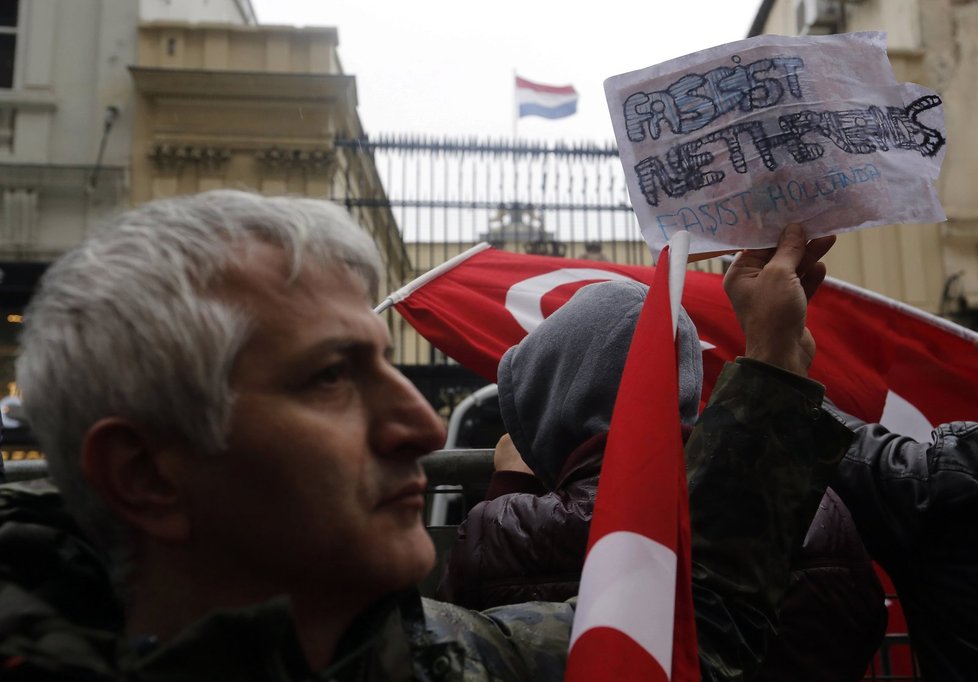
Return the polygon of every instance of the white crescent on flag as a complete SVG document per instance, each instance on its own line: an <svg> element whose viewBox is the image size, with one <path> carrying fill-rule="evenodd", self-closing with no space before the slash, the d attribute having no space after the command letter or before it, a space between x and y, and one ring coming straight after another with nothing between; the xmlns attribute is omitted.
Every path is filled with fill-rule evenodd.
<svg viewBox="0 0 978 682"><path fill-rule="evenodd" d="M577 282L620 281L639 281L632 277L612 271L589 268L564 268L527 278L512 285L506 293L505 306L516 321L527 333L531 332L544 320L543 299L546 295L561 286ZM715 345L701 338L700 343L703 350L714 349Z"/></svg>
<svg viewBox="0 0 978 682"><path fill-rule="evenodd" d="M674 550L641 534L625 531L619 531L603 536L589 551L582 575L570 644L570 649L587 630L599 627L610 627L628 636L652 656L671 678L673 628L671 620L664 620L660 615L674 612L677 556Z"/></svg>
<svg viewBox="0 0 978 682"><path fill-rule="evenodd" d="M543 296L560 286L576 282L591 281L636 281L632 278L616 272L591 268L563 268L525 279L512 285L506 294L505 306L524 330L529 333L539 325L545 317L542 305Z"/></svg>

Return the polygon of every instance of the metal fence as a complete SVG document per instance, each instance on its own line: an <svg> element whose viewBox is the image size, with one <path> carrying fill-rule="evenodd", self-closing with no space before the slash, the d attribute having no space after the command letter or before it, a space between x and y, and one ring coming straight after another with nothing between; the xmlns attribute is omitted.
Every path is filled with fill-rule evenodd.
<svg viewBox="0 0 978 682"><path fill-rule="evenodd" d="M387 287L395 289L483 240L496 247L516 252L611 261L624 264L651 264L652 260L629 202L624 175L614 142L563 144L515 140L455 139L393 134L366 138L336 140L346 176L336 187L347 187L347 196L330 197L344 204L362 224L378 224L381 213L392 215L400 231L401 241L388 234L376 236L393 270ZM445 417L462 400L486 381L454 363L417 334L395 311L385 313L393 338L396 363ZM380 181L373 177L350 177L374 168ZM363 195L363 187L380 187L376 196ZM350 155L369 155L363 164Z"/></svg>
<svg viewBox="0 0 978 682"><path fill-rule="evenodd" d="M349 206L385 206L393 209L406 244L422 244L435 251L439 245L467 244L487 236L507 235L539 241L555 240L563 244L596 241L610 244L621 242L637 246L642 244L629 200L615 143L580 143L568 145L522 141L435 138L406 135L382 135L375 138L336 141L337 148L371 154L388 196L348 200ZM642 250L629 246L632 257L638 257ZM625 252L609 254L627 259Z"/></svg>
<svg viewBox="0 0 978 682"><path fill-rule="evenodd" d="M517 141L436 138L405 135L384 135L376 137L335 141L345 154L369 154L387 195L374 197L332 197L346 204L352 212L378 210L391 211L399 227L410 266L399 274L403 284L482 240L500 248L537 254L586 258L628 264L647 264L652 262L630 204L615 143L558 144ZM402 364L440 364L446 360L423 344L409 344L414 353L401 359ZM345 187L360 187L357 178L346 178ZM347 163L347 173L370 164ZM381 248L396 249L401 245L381 244Z"/></svg>

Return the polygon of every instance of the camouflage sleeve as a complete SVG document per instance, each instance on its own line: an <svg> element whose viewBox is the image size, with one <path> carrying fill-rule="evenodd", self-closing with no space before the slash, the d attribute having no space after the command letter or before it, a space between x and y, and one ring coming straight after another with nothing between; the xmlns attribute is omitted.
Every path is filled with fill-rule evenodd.
<svg viewBox="0 0 978 682"><path fill-rule="evenodd" d="M425 620L429 635L435 641L451 645L444 652L454 674L441 679L482 680L532 680L538 682L563 680L576 598L563 602L530 602L499 607L479 612L442 602L424 599Z"/></svg>
<svg viewBox="0 0 978 682"><path fill-rule="evenodd" d="M853 436L850 430L820 407L824 389L820 384L755 361L742 359L726 365L717 382L708 403L686 446L692 536L693 592L703 682L751 679L767 649L767 643L777 626L777 606L788 584L790 554L802 541L832 474Z"/></svg>

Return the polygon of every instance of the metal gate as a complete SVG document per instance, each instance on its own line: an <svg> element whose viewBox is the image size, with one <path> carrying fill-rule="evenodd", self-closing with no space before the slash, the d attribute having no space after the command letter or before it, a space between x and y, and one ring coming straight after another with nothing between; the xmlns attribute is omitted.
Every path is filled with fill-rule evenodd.
<svg viewBox="0 0 978 682"><path fill-rule="evenodd" d="M530 252L572 256L583 255L585 243L601 243L603 255L614 262L630 263L649 262L630 204L616 147L613 142L564 145L522 141L484 141L383 134L377 138L335 141L338 148L372 155L388 196L364 199L342 198L352 207L391 207L406 245L423 261L437 260L444 254L483 239L518 246Z"/></svg>
<svg viewBox="0 0 978 682"><path fill-rule="evenodd" d="M381 216L368 215L372 210L389 214L399 229L399 235L388 232L377 240L389 266L394 265L388 286L393 290L483 240L509 251L633 264L651 264L651 257L629 202L623 171L614 142L566 144L505 140L453 139L398 134L335 141L341 161L347 195L331 197L345 205L362 224L381 224ZM398 364L445 417L458 401L486 383L433 348L394 312L387 312ZM351 173L365 173L365 169L377 169L378 178L351 177ZM365 163L354 163L351 155L369 155ZM363 190L368 187L381 187L373 196ZM479 448L495 444L469 443Z"/></svg>

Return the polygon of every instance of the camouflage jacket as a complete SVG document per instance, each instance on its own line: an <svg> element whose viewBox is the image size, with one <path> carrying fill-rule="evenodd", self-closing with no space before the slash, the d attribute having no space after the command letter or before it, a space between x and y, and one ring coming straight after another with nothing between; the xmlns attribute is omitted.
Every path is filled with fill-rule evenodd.
<svg viewBox="0 0 978 682"><path fill-rule="evenodd" d="M420 680L562 680L575 600L562 603L534 602L477 612L408 594L394 595L363 614L340 641L336 658L326 671L309 671L295 636L288 602L283 598L245 609L211 614L162 646L129 642L122 636L123 616L103 562L83 538L61 506L59 494L48 486L0 485L0 668L4 680L126 680L152 682L203 680L333 680L339 681ZM694 559L694 598L704 682L750 679L777 624L776 607L788 581L788 556L802 539L832 471L852 434L820 408L822 386L756 363L742 361L724 368L710 402L687 447Z"/></svg>

